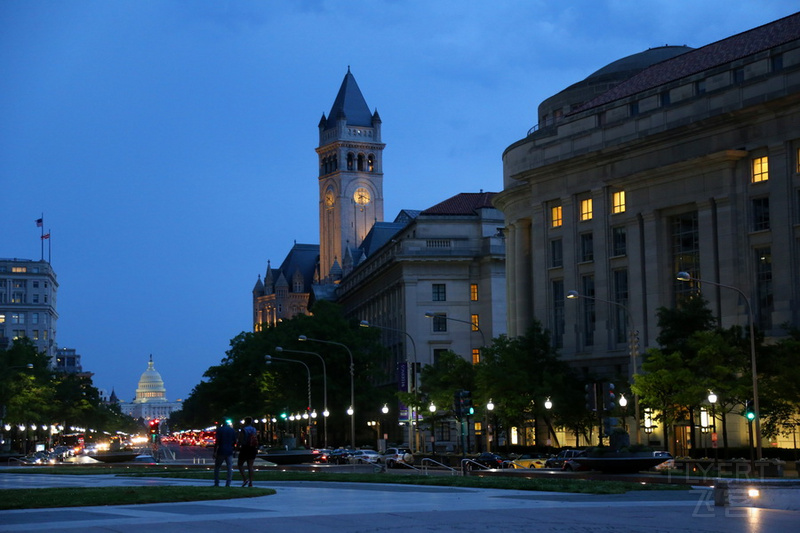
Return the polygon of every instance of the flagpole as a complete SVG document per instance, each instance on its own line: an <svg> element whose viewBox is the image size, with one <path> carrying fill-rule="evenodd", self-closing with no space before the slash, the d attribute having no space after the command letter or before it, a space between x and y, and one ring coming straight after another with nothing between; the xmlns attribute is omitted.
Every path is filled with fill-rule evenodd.
<svg viewBox="0 0 800 533"><path fill-rule="evenodd" d="M48 229L48 263L52 265L52 242L51 231L52 230Z"/></svg>
<svg viewBox="0 0 800 533"><path fill-rule="evenodd" d="M44 259L44 240L43 219L43 212L40 220L42 223L40 224L41 232L40 241L41 239L41 261L45 260Z"/></svg>

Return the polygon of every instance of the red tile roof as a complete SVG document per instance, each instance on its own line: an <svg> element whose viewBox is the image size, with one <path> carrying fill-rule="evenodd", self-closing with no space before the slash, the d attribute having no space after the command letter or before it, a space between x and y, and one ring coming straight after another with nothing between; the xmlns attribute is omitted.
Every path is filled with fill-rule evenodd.
<svg viewBox="0 0 800 533"><path fill-rule="evenodd" d="M421 215L474 215L478 209L485 208L494 208L491 202L493 196L497 194L493 192L482 192L478 193L460 193L423 211Z"/></svg>

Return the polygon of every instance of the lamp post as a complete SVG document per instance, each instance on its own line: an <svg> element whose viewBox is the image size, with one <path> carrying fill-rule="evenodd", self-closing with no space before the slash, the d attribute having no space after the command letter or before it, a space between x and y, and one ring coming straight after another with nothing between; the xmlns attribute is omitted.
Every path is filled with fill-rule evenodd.
<svg viewBox="0 0 800 533"><path fill-rule="evenodd" d="M418 388L416 385L416 370L418 362L415 343L413 338L407 331L395 328L370 324L367 320L362 320L359 325L366 328L373 327L378 329L396 332L405 334L410 341L412 347L413 361L413 372L411 364L409 366L408 356L406 356L407 391L409 394L413 392L415 397L415 403L418 396ZM414 451L417 446L415 446L414 432L415 424L412 424L412 413L408 412L408 433L409 447ZM415 417L417 413L416 404L412 409Z"/></svg>
<svg viewBox="0 0 800 533"><path fill-rule="evenodd" d="M309 415L311 411L311 376L310 369L306 363L302 361L293 359L280 358L269 355L264 356L268 365L271 361L275 361L294 362L303 365L307 371L308 381L308 406L306 411L302 417L304 419L308 422L308 426L307 431L308 431L309 447L312 447Z"/></svg>
<svg viewBox="0 0 800 533"><path fill-rule="evenodd" d="M304 335L300 335L298 338L299 341L311 341L335 345L342 347L346 350L350 358L350 374L351 396L350 406L348 410L348 414L351 418L351 445L352 449L355 449L355 431L354 408L354 359L351 350L344 344L332 341L310 338Z"/></svg>
<svg viewBox="0 0 800 533"><path fill-rule="evenodd" d="M736 291L746 302L748 313L752 380L753 398L753 405L755 413L756 455L756 460L761 460L762 456L761 434L760 427L760 417L758 391L758 383L755 346L754 325L754 317L751 304L749 299L742 290L734 286L722 284L693 277L687 272L682 271L677 274L677 280L687 282L697 282L698 284L707 283L711 285Z"/></svg>
<svg viewBox="0 0 800 533"><path fill-rule="evenodd" d="M432 400L429 406L429 410L431 414L431 422L430 426L431 434L431 453L435 455L435 426L434 417L438 407L434 404Z"/></svg>
<svg viewBox="0 0 800 533"><path fill-rule="evenodd" d="M432 312L427 312L423 315L427 318L441 318L446 320L459 322L463 323L468 324L481 334L482 342L482 346L486 346L486 343L484 334L480 327L474 323L466 320L449 317L445 315L438 315Z"/></svg>
<svg viewBox="0 0 800 533"><path fill-rule="evenodd" d="M603 302L608 304L615 305L624 310L627 318L629 330L629 339L630 343L629 347L630 361L630 383L633 384L634 380L634 375L637 369L636 362L637 353L638 349L634 340L639 336L634 324L633 318L627 306L618 302L603 299L591 296L582 295L575 290L571 290L567 292L567 299L574 299L583 298ZM636 421L636 443L641 445L640 420L640 413L639 408L638 395L634 393L634 414Z"/></svg>
<svg viewBox="0 0 800 533"><path fill-rule="evenodd" d="M709 390L708 400L711 405L711 413L712 435L712 447L714 448L715 460L715 469L718 473L718 445L716 429L715 404L717 403L718 397L713 391Z"/></svg>
<svg viewBox="0 0 800 533"><path fill-rule="evenodd" d="M279 346L274 349L280 353L284 352L291 353L316 355L320 359L323 369L323 411L322 413L323 417L324 439L324 448L328 449L327 419L330 413L329 412L327 402L327 374L325 360L321 355L315 352L294 350L285 349Z"/></svg>
<svg viewBox="0 0 800 533"><path fill-rule="evenodd" d="M626 409L628 402L629 401L625 398L624 394L620 394L619 405L623 410L623 429L627 430L626 423Z"/></svg>
<svg viewBox="0 0 800 533"><path fill-rule="evenodd" d="M491 448L492 434L494 430L493 425L490 425L489 414L493 411L495 406L491 398L490 398L486 406L486 411L485 411L487 430L490 426L492 429L491 431L487 431L486 442L486 448L487 452L491 452Z"/></svg>

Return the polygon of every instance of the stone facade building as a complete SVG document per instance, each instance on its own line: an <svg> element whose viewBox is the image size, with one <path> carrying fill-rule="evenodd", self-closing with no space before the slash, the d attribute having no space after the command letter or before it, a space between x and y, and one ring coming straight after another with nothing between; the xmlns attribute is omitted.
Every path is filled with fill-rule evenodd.
<svg viewBox="0 0 800 533"><path fill-rule="evenodd" d="M162 420L168 419L171 413L180 410L182 406L180 401L174 402L169 402L166 396L166 391L163 380L159 372L155 368L151 354L147 370L141 375L134 400L130 402L123 402L119 404L122 413L137 419L151 420L155 419Z"/></svg>
<svg viewBox="0 0 800 533"><path fill-rule="evenodd" d="M505 215L507 231L508 327L510 335L520 335L535 317L550 330L563 358L590 374L601 376L630 376L629 330L638 330L639 350L655 346L658 307L672 307L681 294L699 287L676 279L678 271L711 283L699 284L721 326L748 325L748 306L736 291L713 285L720 284L740 289L752 304L756 325L770 337L784 335L781 324L800 326L800 286L797 275L800 252L800 13L699 48L677 47L656 48L616 61L539 105L539 124L504 151L504 190L494 200ZM580 298L568 300L569 291L576 291Z"/></svg>

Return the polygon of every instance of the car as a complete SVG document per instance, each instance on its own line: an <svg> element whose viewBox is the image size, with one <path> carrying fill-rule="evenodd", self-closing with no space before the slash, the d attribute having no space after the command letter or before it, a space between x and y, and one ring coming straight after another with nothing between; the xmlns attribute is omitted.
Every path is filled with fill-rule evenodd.
<svg viewBox="0 0 800 533"><path fill-rule="evenodd" d="M588 466L579 462L574 458L587 456L585 451L578 451L580 452L567 459L564 462L561 469L565 471L573 472L578 471L586 471L591 469Z"/></svg>
<svg viewBox="0 0 800 533"><path fill-rule="evenodd" d="M349 463L349 456L352 454L353 450L342 448L337 448L331 452L328 456L328 460L329 464L336 464L340 465Z"/></svg>
<svg viewBox="0 0 800 533"><path fill-rule="evenodd" d="M354 450L348 459L351 464L356 464L377 463L378 458L382 455L374 450L368 449Z"/></svg>
<svg viewBox="0 0 800 533"><path fill-rule="evenodd" d="M563 469L565 462L586 452L582 450L572 449L567 450L562 450L557 456L549 458L545 461L544 467L547 468Z"/></svg>
<svg viewBox="0 0 800 533"><path fill-rule="evenodd" d="M508 461L498 454L490 452L484 452L472 459L473 463L468 463L466 467L471 468L475 467L474 463L476 463L487 468L493 469L506 468L508 465Z"/></svg>
<svg viewBox="0 0 800 533"><path fill-rule="evenodd" d="M512 468L544 468L546 462L551 456L547 454L537 453L531 454L524 454L512 459L509 466Z"/></svg>
<svg viewBox="0 0 800 533"><path fill-rule="evenodd" d="M329 449L316 449L312 452L314 455L313 462L318 463L330 463L330 457L333 451Z"/></svg>
<svg viewBox="0 0 800 533"><path fill-rule="evenodd" d="M387 448L378 460L378 462L384 464L389 468L393 468L401 464L413 465L414 461L414 457L410 449L406 448L399 448L396 447L392 448Z"/></svg>

